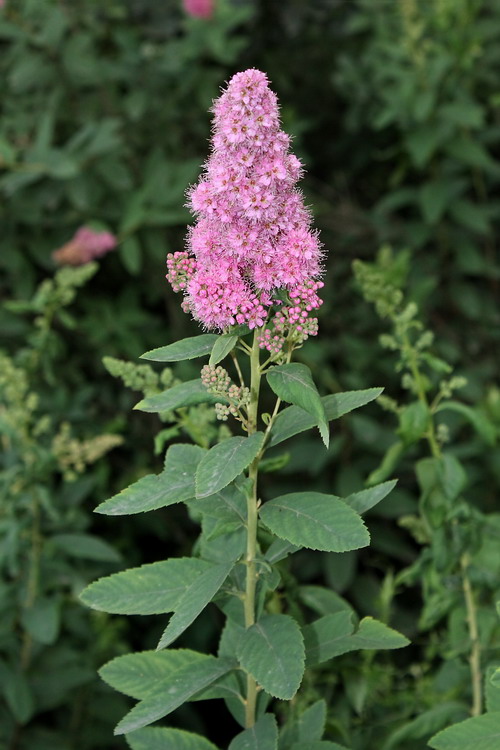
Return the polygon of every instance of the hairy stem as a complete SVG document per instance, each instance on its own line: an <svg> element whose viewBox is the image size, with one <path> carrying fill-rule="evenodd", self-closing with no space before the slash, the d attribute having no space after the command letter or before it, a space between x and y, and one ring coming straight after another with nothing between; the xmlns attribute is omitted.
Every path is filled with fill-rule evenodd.
<svg viewBox="0 0 500 750"><path fill-rule="evenodd" d="M257 483L260 454L255 459L249 467L249 478L251 482L251 489L247 497L247 537L246 560L247 568L245 598L244 602L245 624L247 629L255 623L255 595L257 579L257 574L255 562L257 545L257 524L258 508ZM254 433L257 428L258 409L261 375L260 366L260 352L258 342L258 330L255 330L253 344L250 356L251 377L250 386L250 402L248 412L248 434ZM247 690L245 714L245 723L246 727L254 726L257 691L257 686L253 677L247 675Z"/></svg>

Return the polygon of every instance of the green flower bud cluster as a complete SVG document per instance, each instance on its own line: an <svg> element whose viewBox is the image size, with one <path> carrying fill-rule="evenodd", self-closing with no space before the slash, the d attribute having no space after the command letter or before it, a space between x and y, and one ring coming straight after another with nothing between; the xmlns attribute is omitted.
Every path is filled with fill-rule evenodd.
<svg viewBox="0 0 500 750"><path fill-rule="evenodd" d="M243 412L247 411L248 406L250 399L250 393L248 387L238 386L233 383L227 371L221 366L214 367L206 364L202 369L201 374L201 379L207 390L215 396L220 397L225 400L215 404L215 413L218 420L222 421L226 421L230 415L239 421L244 421Z"/></svg>

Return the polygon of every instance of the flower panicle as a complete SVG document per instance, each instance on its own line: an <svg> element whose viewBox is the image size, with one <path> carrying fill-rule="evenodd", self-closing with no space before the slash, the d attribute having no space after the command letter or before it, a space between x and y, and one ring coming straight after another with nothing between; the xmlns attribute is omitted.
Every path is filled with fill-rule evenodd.
<svg viewBox="0 0 500 750"><path fill-rule="evenodd" d="M188 204L197 221L188 231L186 252L168 255L168 277L174 290L185 294L185 307L208 329L224 329L237 323L247 323L250 328L264 327L278 290L286 290L295 308L294 295L299 290L301 313L316 309L317 287L312 288L321 274L322 251L318 233L311 228L311 216L296 185L303 173L302 163L290 150L290 137L281 130L278 101L264 73L254 68L234 75L213 106L213 127L210 154L198 183L188 191ZM314 301L307 305L303 294L315 295ZM291 326L293 314L287 313ZM315 326L309 326L310 336Z"/></svg>

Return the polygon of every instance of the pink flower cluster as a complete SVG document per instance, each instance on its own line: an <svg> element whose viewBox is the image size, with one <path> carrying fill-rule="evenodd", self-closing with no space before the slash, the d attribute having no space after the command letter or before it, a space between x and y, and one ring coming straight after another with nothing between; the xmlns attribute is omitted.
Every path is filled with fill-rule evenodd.
<svg viewBox="0 0 500 750"><path fill-rule="evenodd" d="M290 138L280 128L277 96L269 89L267 75L253 68L235 75L213 107L214 123L211 153L200 181L190 192L190 205L198 220L189 233L187 253L176 253L168 258L169 279L174 289L182 289L186 296L187 305L195 318L209 328L223 329L236 323L247 323L251 328L264 326L275 290L284 289L292 293L320 275L321 248L317 233L310 229L310 215L296 186L302 172L300 161L289 152ZM191 262L188 271L184 271L189 258Z"/></svg>
<svg viewBox="0 0 500 750"><path fill-rule="evenodd" d="M90 228L86 227L81 227L75 234L72 239L52 254L53 259L60 265L82 265L104 255L117 246L117 238L109 232L97 232Z"/></svg>
<svg viewBox="0 0 500 750"><path fill-rule="evenodd" d="M214 10L214 0L183 0L183 6L186 13L193 17L208 19L212 17Z"/></svg>

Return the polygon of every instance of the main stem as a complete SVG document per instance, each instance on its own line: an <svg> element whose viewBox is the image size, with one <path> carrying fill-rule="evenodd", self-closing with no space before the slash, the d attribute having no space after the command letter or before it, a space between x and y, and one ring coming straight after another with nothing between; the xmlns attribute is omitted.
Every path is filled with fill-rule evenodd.
<svg viewBox="0 0 500 750"><path fill-rule="evenodd" d="M247 497L247 536L246 559L247 568L245 597L244 602L245 625L247 629L255 623L255 596L257 576L255 563L257 543L257 520L258 512L257 481L260 456L257 456L249 467L249 478L251 482L251 488ZM258 330L255 330L253 344L250 356L251 377L250 384L250 401L248 413L248 434L254 433L257 429L258 408L261 376L260 367L260 351L258 343ZM253 677L247 674L247 691L245 709L245 727L252 727L255 723L255 715L257 691L257 685Z"/></svg>

